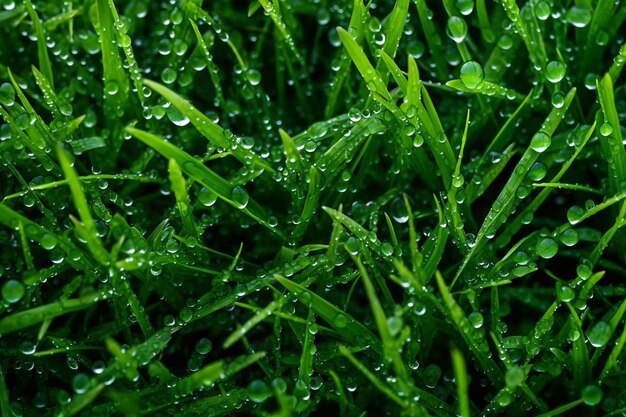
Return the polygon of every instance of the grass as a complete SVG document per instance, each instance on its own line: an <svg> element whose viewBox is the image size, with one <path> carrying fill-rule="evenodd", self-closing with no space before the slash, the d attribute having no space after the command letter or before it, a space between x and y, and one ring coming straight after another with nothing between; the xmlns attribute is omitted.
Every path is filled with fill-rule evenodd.
<svg viewBox="0 0 626 417"><path fill-rule="evenodd" d="M624 415L626 323L626 151L624 147L626 96L624 85L626 1L402 0L263 0L246 2L187 0L156 2L145 0L0 0L0 383L0 417L41 416L371 416Z"/></svg>

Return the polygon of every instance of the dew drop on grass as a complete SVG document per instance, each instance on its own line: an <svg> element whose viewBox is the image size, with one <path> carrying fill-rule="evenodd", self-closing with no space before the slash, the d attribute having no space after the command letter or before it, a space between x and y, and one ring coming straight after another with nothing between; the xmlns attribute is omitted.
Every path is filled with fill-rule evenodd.
<svg viewBox="0 0 626 417"><path fill-rule="evenodd" d="M408 44L407 49L407 54L411 56L412 58L417 59L421 58L423 55L425 51L425 46L422 42L418 41L412 41Z"/></svg>
<svg viewBox="0 0 626 417"><path fill-rule="evenodd" d="M247 207L249 200L249 194L244 188L240 186L235 186L232 191L231 196L232 201L236 203L239 209L244 209Z"/></svg>
<svg viewBox="0 0 626 417"><path fill-rule="evenodd" d="M538 181L542 180L545 176L547 172L547 168L545 164L542 162L538 161L533 164L528 173L528 178L533 181Z"/></svg>
<svg viewBox="0 0 626 417"><path fill-rule="evenodd" d="M573 300L575 296L575 292L569 285L562 283L557 283L556 285L556 289L557 299L560 301L564 302L568 302Z"/></svg>
<svg viewBox="0 0 626 417"><path fill-rule="evenodd" d="M172 84L176 81L177 77L177 72L173 69L169 67L167 67L162 71L161 76L162 81L166 84Z"/></svg>
<svg viewBox="0 0 626 417"><path fill-rule="evenodd" d="M578 277L583 280L586 280L590 278L593 272L591 263L587 260L582 260L577 267L576 270Z"/></svg>
<svg viewBox="0 0 626 417"><path fill-rule="evenodd" d="M456 43L462 43L465 39L467 35L467 25L464 19L460 17L456 16L452 16L448 19L447 26L447 33L448 37L452 39Z"/></svg>
<svg viewBox="0 0 626 417"><path fill-rule="evenodd" d="M331 16L327 8L323 7L319 7L316 13L316 17L318 24L323 25L329 24Z"/></svg>
<svg viewBox="0 0 626 417"><path fill-rule="evenodd" d="M264 381L260 380L253 380L248 386L246 391L248 396L253 402L260 403L264 402L271 394L271 389Z"/></svg>
<svg viewBox="0 0 626 417"><path fill-rule="evenodd" d="M13 105L15 101L15 91L12 85L8 83L3 83L0 87L0 104L5 105L3 106L9 107Z"/></svg>
<svg viewBox="0 0 626 417"><path fill-rule="evenodd" d="M609 136L613 133L613 129L612 125L608 122L604 122L600 127L600 134L605 137Z"/></svg>
<svg viewBox="0 0 626 417"><path fill-rule="evenodd" d="M530 145L531 149L537 152L541 153L545 151L549 147L551 143L551 139L549 135L544 132L539 131L532 137Z"/></svg>
<svg viewBox="0 0 626 417"><path fill-rule="evenodd" d="M599 321L592 326L587 335L588 339L592 346L597 347L595 348L601 347L607 344L610 338L612 333L612 329L610 324L604 321Z"/></svg>
<svg viewBox="0 0 626 417"><path fill-rule="evenodd" d="M578 206L573 206L568 209L567 216L569 223L573 225L577 224L585 213L585 211L582 207Z"/></svg>
<svg viewBox="0 0 626 417"><path fill-rule="evenodd" d="M484 318L482 314L480 312L474 311L468 315L468 320L472 326L476 329L478 329L482 327L484 322Z"/></svg>
<svg viewBox="0 0 626 417"><path fill-rule="evenodd" d="M388 257L389 256L393 255L393 247L390 243L386 242L381 245L381 251L383 255Z"/></svg>
<svg viewBox="0 0 626 417"><path fill-rule="evenodd" d="M565 64L559 61L552 61L547 64L545 73L547 80L553 83L557 83L561 81L565 77L566 69Z"/></svg>
<svg viewBox="0 0 626 417"><path fill-rule="evenodd" d="M255 86L261 83L261 74L258 70L254 69L248 69L247 73L246 74L247 78L251 85Z"/></svg>
<svg viewBox="0 0 626 417"><path fill-rule="evenodd" d="M579 237L578 232L574 229L569 228L569 229L564 230L559 236L559 238L560 242L566 246L570 247L575 245L579 242Z"/></svg>
<svg viewBox="0 0 626 417"><path fill-rule="evenodd" d="M524 381L525 375L524 371L521 367L517 366L513 366L506 371L505 376L505 382L508 388L514 388L520 385Z"/></svg>
<svg viewBox="0 0 626 417"><path fill-rule="evenodd" d="M212 349L213 345L211 341L209 339L205 338L201 338L196 344L195 348L197 353L204 355L208 354Z"/></svg>
<svg viewBox="0 0 626 417"><path fill-rule="evenodd" d="M346 327L348 323L348 319L346 315L344 314L340 313L335 316L335 317L333 321L334 322L334 326L339 329L344 328Z"/></svg>
<svg viewBox="0 0 626 417"><path fill-rule="evenodd" d="M83 394L87 391L89 387L90 381L89 377L85 374L84 373L80 373L76 375L75 375L72 380L72 387L77 394Z"/></svg>
<svg viewBox="0 0 626 417"><path fill-rule="evenodd" d="M549 259L555 256L558 251L558 245L556 241L551 238L544 238L538 242L536 248L537 254L541 257L545 259Z"/></svg>
<svg viewBox="0 0 626 417"><path fill-rule="evenodd" d="M179 109L173 106L170 106L167 110L167 115L169 120L177 126L178 126L182 127L188 125L190 121L186 116L181 113Z"/></svg>
<svg viewBox="0 0 626 417"><path fill-rule="evenodd" d="M603 397L603 392L599 386L595 385L588 385L583 388L581 395L582 400L586 405L593 406L599 404Z"/></svg>
<svg viewBox="0 0 626 417"><path fill-rule="evenodd" d="M465 16L470 15L474 9L474 0L457 0L456 2L456 6L461 14Z"/></svg>
<svg viewBox="0 0 626 417"><path fill-rule="evenodd" d="M23 297L25 293L25 289L23 284L19 281L15 280L9 280L3 284L2 289L2 296L5 301L9 303L15 303L19 301Z"/></svg>
<svg viewBox="0 0 626 417"><path fill-rule="evenodd" d="M58 242L55 236L51 234L47 233L46 233L41 236L40 240L40 244L43 248L47 250L51 250L55 248Z"/></svg>
<svg viewBox="0 0 626 417"><path fill-rule="evenodd" d="M565 100L563 94L559 92L555 92L552 97L552 101L551 99L552 105L556 108L562 108L564 104Z"/></svg>
<svg viewBox="0 0 626 417"><path fill-rule="evenodd" d="M582 28L588 25L591 19L591 12L588 8L573 6L567 11L566 16L567 22L578 28Z"/></svg>
<svg viewBox="0 0 626 417"><path fill-rule="evenodd" d="M207 207L214 205L217 200L217 195L211 191L203 187L199 192L198 195L198 199L200 203Z"/></svg>
<svg viewBox="0 0 626 417"><path fill-rule="evenodd" d="M484 79L484 71L482 67L478 62L474 61L467 61L462 65L460 72L460 78L462 83L469 89L474 89L478 87L483 83Z"/></svg>
<svg viewBox="0 0 626 417"><path fill-rule="evenodd" d="M387 327L389 332L392 337L394 337L399 334L402 328L403 324L402 318L396 316L392 316L387 319Z"/></svg>
<svg viewBox="0 0 626 417"><path fill-rule="evenodd" d="M535 12L536 17L540 20L547 20L549 17L551 12L551 8L549 3L545 1L539 1L535 6L534 10Z"/></svg>
<svg viewBox="0 0 626 417"><path fill-rule="evenodd" d="M112 80L111 80L106 83L105 88L106 94L111 95L111 96L117 94L119 90L119 85L116 81Z"/></svg>

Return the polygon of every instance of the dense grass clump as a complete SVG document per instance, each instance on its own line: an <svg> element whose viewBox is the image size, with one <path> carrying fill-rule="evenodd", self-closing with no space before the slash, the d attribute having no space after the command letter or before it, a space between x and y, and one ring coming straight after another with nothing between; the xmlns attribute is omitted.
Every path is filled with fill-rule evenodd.
<svg viewBox="0 0 626 417"><path fill-rule="evenodd" d="M626 91L624 87L626 0L250 0L0 0L0 416L417 416L625 415L626 211Z"/></svg>

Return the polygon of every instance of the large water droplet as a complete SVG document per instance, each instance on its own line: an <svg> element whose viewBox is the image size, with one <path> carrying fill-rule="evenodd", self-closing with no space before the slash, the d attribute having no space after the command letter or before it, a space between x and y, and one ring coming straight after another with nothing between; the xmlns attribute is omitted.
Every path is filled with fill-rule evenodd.
<svg viewBox="0 0 626 417"><path fill-rule="evenodd" d="M460 78L462 82L466 87L470 89L474 89L480 86L484 80L484 72L482 66L478 62L474 61L465 62L461 68L460 74Z"/></svg>

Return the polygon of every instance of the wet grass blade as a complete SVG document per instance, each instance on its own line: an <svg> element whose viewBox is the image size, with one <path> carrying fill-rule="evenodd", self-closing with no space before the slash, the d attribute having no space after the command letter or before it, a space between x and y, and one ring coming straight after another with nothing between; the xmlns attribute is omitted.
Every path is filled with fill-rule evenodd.
<svg viewBox="0 0 626 417"><path fill-rule="evenodd" d="M239 186L236 187L200 162L185 152L170 143L155 135L129 126L126 130L132 135L152 148L168 159L174 159L180 167L182 171L212 192L225 202L238 209L272 231L272 232L281 237L283 233L270 225L268 216L259 204L250 198L245 190Z"/></svg>
<svg viewBox="0 0 626 417"><path fill-rule="evenodd" d="M381 346L380 342L373 333L345 312L341 310L313 292L292 281L280 276L275 276L275 279L291 292L303 303L310 306L317 314L337 330L340 336L350 341L354 341L364 339L372 344L372 348L381 354Z"/></svg>
<svg viewBox="0 0 626 417"><path fill-rule="evenodd" d="M84 310L107 298L104 293L95 293L78 298L59 301L11 314L0 319L0 335L4 335L39 324L45 320L51 319L57 317L73 312Z"/></svg>
<svg viewBox="0 0 626 417"><path fill-rule="evenodd" d="M40 69L54 91L54 84L53 73L50 58L49 58L47 42L42 23L37 13L33 7L31 0L25 0L26 9L32 20L37 38L38 56Z"/></svg>
<svg viewBox="0 0 626 417"><path fill-rule="evenodd" d="M234 135L227 136L226 131L193 106L189 101L183 98L168 88L149 79L144 79L145 84L168 101L181 112L184 116L188 118L198 131L216 147L226 150L232 150L232 154L241 162L245 165L261 168L269 172L275 172L269 163L251 151L246 149L241 145L236 143Z"/></svg>
<svg viewBox="0 0 626 417"><path fill-rule="evenodd" d="M95 258L102 264L108 264L110 260L109 255L97 234L97 230L85 195L75 170L71 165L68 153L59 146L57 152L60 164L66 178L73 197L75 207L79 215L81 224L75 220L74 222L78 231L86 241L89 248Z"/></svg>

